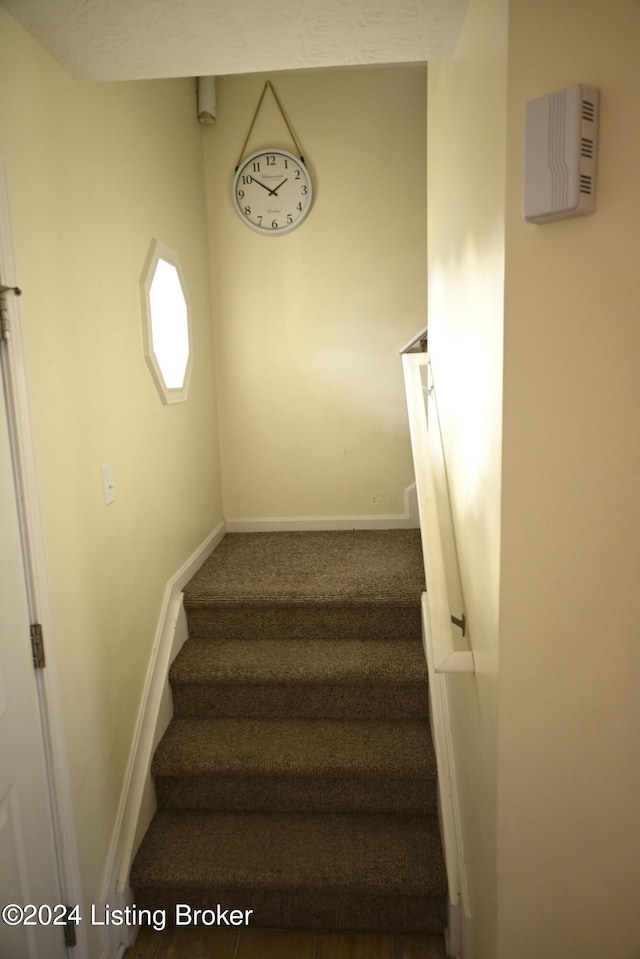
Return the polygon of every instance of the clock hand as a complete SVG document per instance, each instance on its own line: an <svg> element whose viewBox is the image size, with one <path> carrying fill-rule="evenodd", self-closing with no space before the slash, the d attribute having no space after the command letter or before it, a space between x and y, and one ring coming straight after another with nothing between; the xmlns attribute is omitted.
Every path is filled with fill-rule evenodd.
<svg viewBox="0 0 640 959"><path fill-rule="evenodd" d="M253 178L253 182L257 183L261 186L266 190L267 190L270 196L278 196L277 191L286 183L288 178L285 178L277 187L273 189L268 186L255 178Z"/></svg>
<svg viewBox="0 0 640 959"><path fill-rule="evenodd" d="M288 178L285 178L276 188L270 191L271 195L277 195L277 191L286 183Z"/></svg>
<svg viewBox="0 0 640 959"><path fill-rule="evenodd" d="M273 195L274 192L271 188L254 177L253 178L251 182L256 183L262 187L266 190L267 190L270 195Z"/></svg>

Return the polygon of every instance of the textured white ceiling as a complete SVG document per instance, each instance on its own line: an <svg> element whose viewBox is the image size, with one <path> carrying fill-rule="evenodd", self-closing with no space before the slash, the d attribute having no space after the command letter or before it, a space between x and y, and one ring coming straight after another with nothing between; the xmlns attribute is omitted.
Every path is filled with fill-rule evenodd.
<svg viewBox="0 0 640 959"><path fill-rule="evenodd" d="M74 78L94 80L114 80L246 73L373 64L420 62L453 55L469 0L2 0L3 5L43 44Z"/></svg>

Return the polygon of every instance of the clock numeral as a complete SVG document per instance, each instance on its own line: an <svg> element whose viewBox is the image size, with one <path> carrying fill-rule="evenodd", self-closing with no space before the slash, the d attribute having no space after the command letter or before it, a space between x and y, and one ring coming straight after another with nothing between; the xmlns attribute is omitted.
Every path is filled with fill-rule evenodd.
<svg viewBox="0 0 640 959"><path fill-rule="evenodd" d="M282 159L284 159L284 165L285 169L288 169L288 161L286 157Z"/></svg>
<svg viewBox="0 0 640 959"><path fill-rule="evenodd" d="M295 179L298 180L301 178L301 173L300 169L296 169L295 174Z"/></svg>
<svg viewBox="0 0 640 959"><path fill-rule="evenodd" d="M260 172L260 163L258 162L253 162L253 171L256 172Z"/></svg>
<svg viewBox="0 0 640 959"><path fill-rule="evenodd" d="M248 185L252 183L253 179L251 175L243 175L242 177L242 181L243 185Z"/></svg>
<svg viewBox="0 0 640 959"><path fill-rule="evenodd" d="M238 191L238 196L240 199L244 198L245 194L245 191L241 189L239 190Z"/></svg>
<svg viewBox="0 0 640 959"><path fill-rule="evenodd" d="M287 214L287 223L288 225L292 223L293 221L291 214Z"/></svg>
<svg viewBox="0 0 640 959"><path fill-rule="evenodd" d="M308 191L308 189L306 185L302 185L301 191L302 195L307 195Z"/></svg>
<svg viewBox="0 0 640 959"><path fill-rule="evenodd" d="M302 210L302 202L299 202L296 207L301 213Z"/></svg>
<svg viewBox="0 0 640 959"><path fill-rule="evenodd" d="M262 225L263 215L257 215L258 225Z"/></svg>
<svg viewBox="0 0 640 959"><path fill-rule="evenodd" d="M267 166L271 166L275 165L276 161L276 159L275 155L267 155L266 160Z"/></svg>
<svg viewBox="0 0 640 959"><path fill-rule="evenodd" d="M272 229L277 229L278 227L278 222L275 220L273 220L272 223Z"/></svg>
<svg viewBox="0 0 640 959"><path fill-rule="evenodd" d="M247 216L249 216L251 213L251 208L248 204L244 207L244 211Z"/></svg>

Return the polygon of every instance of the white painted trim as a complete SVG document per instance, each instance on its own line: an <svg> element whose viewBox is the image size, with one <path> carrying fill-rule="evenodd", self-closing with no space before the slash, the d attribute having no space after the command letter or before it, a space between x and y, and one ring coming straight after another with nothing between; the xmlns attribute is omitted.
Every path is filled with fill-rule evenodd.
<svg viewBox="0 0 640 959"><path fill-rule="evenodd" d="M155 799L150 772L151 760L156 746L172 718L172 703L168 680L169 665L187 637L186 620L182 604L182 592L184 587L225 535L227 525L222 521L166 585L126 771L106 865L100 899L101 907L107 903L111 909L122 908L132 903L128 884L130 868L139 842L146 831L155 810ZM103 948L112 952L124 945L129 946L136 930L128 927L106 926L101 929Z"/></svg>
<svg viewBox="0 0 640 959"><path fill-rule="evenodd" d="M410 518L411 528L419 528L420 523L418 501L417 487L415 482L405 489L404 494L405 513Z"/></svg>
<svg viewBox="0 0 640 959"><path fill-rule="evenodd" d="M61 897L61 901L82 906L82 887L73 811L66 741L63 725L62 699L56 652L56 640L41 512L25 355L18 299L12 293L7 298L10 333L3 365L17 488L19 492L19 511L31 621L41 623L45 642L46 668L39 671L36 678L41 715ZM3 284L12 286L18 284L14 257L6 160L0 156L0 274ZM88 959L88 943L85 929L80 924L76 929L77 945L73 952L66 951L76 959Z"/></svg>
<svg viewBox="0 0 640 959"><path fill-rule="evenodd" d="M404 490L404 513L395 515L304 517L282 517L226 518L227 532L310 531L314 530L373 529L417 528L419 524L416 489L415 483Z"/></svg>
<svg viewBox="0 0 640 959"><path fill-rule="evenodd" d="M185 401L188 397L193 361L193 340L191 324L191 309L186 282L178 254L168 246L154 238L151 242L149 250L140 279L141 303L143 327L144 354L154 382L163 403L172 404ZM161 259L174 267L177 273L186 309L188 344L188 355L182 387L172 388L167 386L155 352L153 340L153 329L150 293L158 263Z"/></svg>
<svg viewBox="0 0 640 959"><path fill-rule="evenodd" d="M429 593L430 621L432 633L432 656L433 668L436 673L465 672L475 672L472 650L454 650L449 598L434 483L429 454L429 436L422 379L422 368L428 368L429 353L409 353L402 356L409 423L415 473L426 582Z"/></svg>
<svg viewBox="0 0 640 959"><path fill-rule="evenodd" d="M456 771L449 710L446 675L434 669L434 656L433 635L428 594L422 594L422 635L429 676L429 695L431 724L438 774L439 806L441 829L448 883L448 925L446 941L447 955L459 959L471 959L469 949L471 920L468 887L463 847L462 827L459 806Z"/></svg>

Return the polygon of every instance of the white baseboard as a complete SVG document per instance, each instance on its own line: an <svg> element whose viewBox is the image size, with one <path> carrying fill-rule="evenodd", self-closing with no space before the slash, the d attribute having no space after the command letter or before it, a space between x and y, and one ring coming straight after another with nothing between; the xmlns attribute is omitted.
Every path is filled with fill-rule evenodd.
<svg viewBox="0 0 640 959"><path fill-rule="evenodd" d="M331 530L417 528L419 524L416 488L414 483L404 491L404 502L405 510L403 514L359 516L291 517L226 518L226 532L257 532Z"/></svg>
<svg viewBox="0 0 640 959"><path fill-rule="evenodd" d="M462 829L459 805L455 761L447 689L447 675L435 671L434 655L429 609L428 594L424 592L422 603L423 644L428 667L429 685L430 719L438 772L439 806L441 830L448 883L448 927L446 937L447 956L457 959L471 959L470 946L471 915L464 855Z"/></svg>
<svg viewBox="0 0 640 959"><path fill-rule="evenodd" d="M147 829L155 811L155 797L150 772L151 759L156 746L172 718L172 700L167 678L170 664L187 637L187 625L182 603L182 591L187 583L225 535L226 525L223 520L171 579L165 589L154 644L148 669L105 870L100 901L102 906L107 905L112 909L121 909L131 904L128 877L137 846ZM102 928L103 946L109 959L116 959L131 942L137 930L124 926L106 926Z"/></svg>

